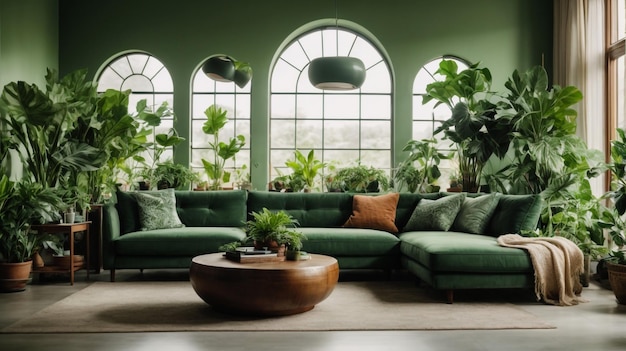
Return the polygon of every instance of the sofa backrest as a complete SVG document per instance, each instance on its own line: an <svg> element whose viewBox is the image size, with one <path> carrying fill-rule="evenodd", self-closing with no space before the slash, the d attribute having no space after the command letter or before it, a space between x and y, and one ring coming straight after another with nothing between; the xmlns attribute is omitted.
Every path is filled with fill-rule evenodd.
<svg viewBox="0 0 626 351"><path fill-rule="evenodd" d="M283 210L299 221L299 227L339 227L343 225L352 213L352 194L346 193L290 193L259 191L250 191L248 195L248 218L251 218L250 212L259 212L266 208L271 211L276 211Z"/></svg>
<svg viewBox="0 0 626 351"><path fill-rule="evenodd" d="M512 233L519 233L523 230L534 230L538 227L542 206L542 200L540 196L532 194L526 195L512 195L497 193L498 204L492 215L484 235L495 236ZM435 200L442 197L457 194L453 193L439 192L441 193L418 194L402 193L401 192L396 214L396 225L401 231L408 221L412 214L415 207L419 202L423 198ZM481 193L466 193L466 196L473 197L483 196L487 194Z"/></svg>
<svg viewBox="0 0 626 351"><path fill-rule="evenodd" d="M217 226L228 227L243 227L246 219L246 190L233 190L231 191L175 191L177 212L182 223L189 227ZM120 233L124 234L140 230L139 211L138 204L132 192L116 192L117 200L116 207L119 213ZM152 191L141 191L149 194Z"/></svg>

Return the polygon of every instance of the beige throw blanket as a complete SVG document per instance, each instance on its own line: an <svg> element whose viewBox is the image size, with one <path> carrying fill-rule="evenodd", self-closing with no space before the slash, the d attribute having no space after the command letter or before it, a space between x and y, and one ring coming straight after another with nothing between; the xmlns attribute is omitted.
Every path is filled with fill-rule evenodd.
<svg viewBox="0 0 626 351"><path fill-rule="evenodd" d="M507 234L499 237L496 242L501 246L525 249L529 253L535 272L535 292L538 300L543 299L547 303L562 306L574 305L586 301L579 297L583 287L580 281L580 275L583 271L583 252L571 241L562 237L524 237L517 234Z"/></svg>

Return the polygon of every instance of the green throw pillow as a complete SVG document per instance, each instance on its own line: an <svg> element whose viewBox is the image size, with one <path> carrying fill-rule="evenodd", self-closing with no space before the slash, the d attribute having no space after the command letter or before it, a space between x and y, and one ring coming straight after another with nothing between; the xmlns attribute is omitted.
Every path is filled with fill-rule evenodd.
<svg viewBox="0 0 626 351"><path fill-rule="evenodd" d="M476 234L484 234L488 224L498 204L498 198L495 193L494 193L473 198L466 197L451 228L454 231Z"/></svg>
<svg viewBox="0 0 626 351"><path fill-rule="evenodd" d="M423 199L419 201L405 227L403 231L423 231L427 230L444 231L448 231L454 222L455 219L465 198L465 194L461 193L453 195L446 196L436 200Z"/></svg>
<svg viewBox="0 0 626 351"><path fill-rule="evenodd" d="M176 201L175 194L173 189L168 189L147 193L137 192L135 195L139 208L139 218L141 230L149 230L175 228L184 227L184 224L181 222L176 209Z"/></svg>

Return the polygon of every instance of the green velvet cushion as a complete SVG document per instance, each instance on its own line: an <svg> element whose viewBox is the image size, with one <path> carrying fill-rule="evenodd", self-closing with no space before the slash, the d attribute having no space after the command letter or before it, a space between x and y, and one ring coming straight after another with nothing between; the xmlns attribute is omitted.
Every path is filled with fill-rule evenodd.
<svg viewBox="0 0 626 351"><path fill-rule="evenodd" d="M461 207L450 230L474 234L484 234L488 224L498 204L498 198L496 193L492 193L474 198L467 197L465 198Z"/></svg>
<svg viewBox="0 0 626 351"><path fill-rule="evenodd" d="M135 197L139 206L139 215L141 230L149 230L175 228L185 227L178 216L176 208L176 201L174 189L166 189L148 194L139 192L135 193Z"/></svg>
<svg viewBox="0 0 626 351"><path fill-rule="evenodd" d="M487 230L487 235L496 236L512 233L519 233L523 230L533 230L537 228L542 208L542 198L538 195L500 195L498 203Z"/></svg>
<svg viewBox="0 0 626 351"><path fill-rule="evenodd" d="M435 200L423 199L418 203L404 229L404 231L412 231L433 230L448 231L454 222L455 219L465 198L465 193L460 193Z"/></svg>

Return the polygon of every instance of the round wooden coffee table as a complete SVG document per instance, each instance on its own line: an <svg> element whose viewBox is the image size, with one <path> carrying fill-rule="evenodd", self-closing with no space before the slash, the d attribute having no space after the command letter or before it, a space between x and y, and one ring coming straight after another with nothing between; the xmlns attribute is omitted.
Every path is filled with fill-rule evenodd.
<svg viewBox="0 0 626 351"><path fill-rule="evenodd" d="M300 313L313 309L315 305L328 297L333 290L338 280L339 268L336 259L328 256L311 254L311 260L252 263L238 263L225 258L222 253L199 255L193 259L190 268L190 281L197 294L207 303L217 310L228 313L252 315L286 315Z"/></svg>

